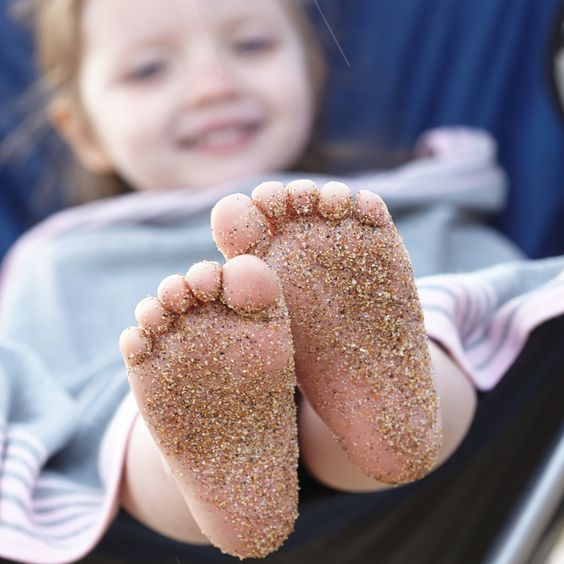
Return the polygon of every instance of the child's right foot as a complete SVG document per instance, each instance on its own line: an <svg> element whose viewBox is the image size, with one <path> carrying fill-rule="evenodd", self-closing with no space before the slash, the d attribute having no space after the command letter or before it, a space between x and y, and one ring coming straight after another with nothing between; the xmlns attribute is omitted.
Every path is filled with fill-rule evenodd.
<svg viewBox="0 0 564 564"><path fill-rule="evenodd" d="M212 229L215 242L227 259L249 251L261 257L279 275L292 321L298 385L314 409L337 438L353 463L367 475L385 483L404 483L418 479L430 471L437 458L441 441L441 424L421 308L408 255L383 201L371 192L361 191L353 202L349 188L339 182L328 183L320 191L311 181L301 180L285 185L277 182L262 183L253 193L252 199L238 193L219 201L212 213Z"/></svg>
<svg viewBox="0 0 564 564"><path fill-rule="evenodd" d="M263 557L280 546L292 530L297 516L297 437L294 395L295 379L290 323L277 276L262 261L253 256L241 256L227 262L222 268L216 263L199 263L193 266L185 277L174 275L163 280L158 290L159 298L147 298L139 303L135 313L140 326L123 331L120 343L133 393L145 422L171 469L196 521L211 542L224 551L240 557Z"/></svg>

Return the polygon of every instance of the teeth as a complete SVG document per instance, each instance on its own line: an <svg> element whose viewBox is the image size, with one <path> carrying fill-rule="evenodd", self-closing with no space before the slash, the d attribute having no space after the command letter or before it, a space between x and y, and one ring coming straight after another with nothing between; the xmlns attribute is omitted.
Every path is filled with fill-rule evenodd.
<svg viewBox="0 0 564 564"><path fill-rule="evenodd" d="M203 135L198 140L198 145L206 145L211 147L231 144L239 140L245 131L243 127L231 127L225 129L213 131Z"/></svg>

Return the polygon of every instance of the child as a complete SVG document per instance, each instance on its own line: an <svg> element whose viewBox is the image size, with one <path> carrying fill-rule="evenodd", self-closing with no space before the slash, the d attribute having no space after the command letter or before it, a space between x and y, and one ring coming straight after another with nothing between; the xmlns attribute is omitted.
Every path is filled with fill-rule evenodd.
<svg viewBox="0 0 564 564"><path fill-rule="evenodd" d="M475 393L464 373L431 341L434 381L409 262L382 201L369 192L359 192L354 202L344 184L306 181L260 183L250 199L238 194L218 203L211 220L215 240L228 262L197 262L185 276L167 276L193 261L212 258L201 236L211 203L239 183L255 181L259 174L296 167L308 144L315 115L316 86L311 80L315 52L308 54L300 6L289 0L209 3L145 0L89 0L85 3L57 0L38 8L40 57L52 95L50 118L86 169L116 186L147 193L127 196L59 216L65 225L55 244L39 245L29 236L5 268L1 325L7 409L4 477L28 470L26 488L2 491L5 521L1 546L7 557L29 560L76 559L94 544L120 503L138 520L169 537L193 543L211 542L236 556L264 556L278 547L292 530L297 499L293 348L300 390L299 437L304 463L318 480L345 491L371 491L418 479L448 457L467 432L475 405ZM158 299L146 298L135 309L140 329L129 329L120 339L133 391L143 418L136 417L115 352L116 329L127 324L134 299L158 286ZM458 326L479 340L480 316L477 309ZM542 267L534 284L541 285L563 269L561 261ZM457 340L443 336L443 342L470 373ZM492 271L478 290L506 282L507 272ZM517 294L513 288L483 307L483 315ZM97 508L73 513L62 505L65 493L74 504ZM87 488L99 463L105 488ZM51 519L37 522L38 492ZM498 243L496 260L515 256L503 243ZM31 548L23 549L19 540L32 536ZM88 444L101 448L99 456L90 454Z"/></svg>

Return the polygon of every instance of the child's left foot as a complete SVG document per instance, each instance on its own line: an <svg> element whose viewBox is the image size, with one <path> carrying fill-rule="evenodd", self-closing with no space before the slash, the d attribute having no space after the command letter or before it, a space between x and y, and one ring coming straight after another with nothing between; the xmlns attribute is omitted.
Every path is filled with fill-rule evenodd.
<svg viewBox="0 0 564 564"><path fill-rule="evenodd" d="M193 266L185 277L174 275L165 279L159 287L159 298L147 298L137 306L136 315L140 325L124 331L119 343L128 369L128 378L141 413L196 521L211 542L230 554L242 557L263 557L279 547L292 530L297 516L297 437L294 395L295 379L290 323L277 276L255 256L240 256L221 267L215 263L202 262Z"/></svg>
<svg viewBox="0 0 564 564"><path fill-rule="evenodd" d="M342 183L330 182L320 190L310 181L300 180L286 186L277 182L263 183L253 193L253 199L237 194L222 199L212 211L212 230L216 244L227 258L250 252L260 257L275 270L281 280L292 323L298 385L318 414L335 435L353 463L369 476L385 483L405 483L422 477L433 468L441 443L441 425L422 313L407 252L384 204L378 196L366 191L359 192L354 203L349 189Z"/></svg>

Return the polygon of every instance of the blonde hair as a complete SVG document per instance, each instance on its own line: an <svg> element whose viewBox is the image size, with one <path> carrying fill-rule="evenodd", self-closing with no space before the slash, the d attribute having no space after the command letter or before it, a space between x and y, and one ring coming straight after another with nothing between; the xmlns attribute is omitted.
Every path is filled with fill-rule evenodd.
<svg viewBox="0 0 564 564"><path fill-rule="evenodd" d="M85 126L89 123L83 112L78 85L81 48L80 21L84 0L20 0L19 13L31 24L35 40L36 65L39 71L38 88L43 94L43 105L45 111L59 97L67 98L77 111ZM132 191L131 187L117 174L99 176L85 169L76 158L70 158L67 151L66 160L56 163L59 168L64 165L63 182L68 192L67 197L68 203L83 203ZM305 50L308 69L311 79L313 97L316 108L320 108L326 72L326 65L322 49L306 11L305 0L283 0L282 4L296 26ZM313 136L301 160L293 168L302 170L315 169L319 164L319 143Z"/></svg>

